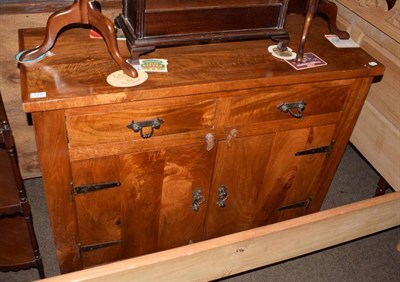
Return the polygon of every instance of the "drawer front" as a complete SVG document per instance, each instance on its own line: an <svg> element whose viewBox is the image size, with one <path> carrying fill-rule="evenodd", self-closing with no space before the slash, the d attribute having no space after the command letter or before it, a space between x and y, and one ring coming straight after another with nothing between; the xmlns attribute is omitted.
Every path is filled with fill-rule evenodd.
<svg viewBox="0 0 400 282"><path fill-rule="evenodd" d="M343 109L348 94L351 86L351 81L344 81L341 83L325 83L315 84L297 85L285 87L273 88L255 89L247 91L242 95L232 98L230 104L230 113L227 122L227 126L245 125L276 120L295 119L317 115L339 112ZM300 111L297 106L305 108ZM290 111L286 108L291 107ZM281 106L282 110L278 108Z"/></svg>
<svg viewBox="0 0 400 282"><path fill-rule="evenodd" d="M116 110L109 106L106 106L101 108L78 111L76 110L67 112L66 123L70 147L100 144L123 142L141 139L156 138L162 136L174 134L183 134L198 131L203 132L214 127L214 119L216 107L216 101L211 100L182 104L174 104L162 103L162 101L152 102L151 101L130 103L122 106L123 108Z"/></svg>

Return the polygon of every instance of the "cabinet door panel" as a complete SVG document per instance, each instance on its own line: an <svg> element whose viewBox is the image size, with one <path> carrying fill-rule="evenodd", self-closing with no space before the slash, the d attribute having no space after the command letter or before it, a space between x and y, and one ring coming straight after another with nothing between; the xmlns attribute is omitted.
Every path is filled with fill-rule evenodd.
<svg viewBox="0 0 400 282"><path fill-rule="evenodd" d="M307 208L303 206L279 210L279 208L302 202L312 199L313 193L315 191L319 174L325 160L327 153L323 153L300 156L296 156L296 152L329 145L335 129L335 125L315 127L279 132L275 134L234 139L230 147L228 142L219 142L215 174L212 187L206 225L205 239L216 237L303 215L307 212ZM218 187L223 184L227 186L228 196L225 207L221 208L212 202L218 199Z"/></svg>
<svg viewBox="0 0 400 282"><path fill-rule="evenodd" d="M122 207L123 240L125 257L130 257L171 248L202 240L201 239L206 209L205 202L196 213L192 208L193 192L196 188L201 189L203 197L207 198L211 180L214 156L214 151L207 152L204 143L179 147L175 147L153 152L124 155L121 159L121 172L123 200Z"/></svg>
<svg viewBox="0 0 400 282"><path fill-rule="evenodd" d="M93 187L100 184L119 182L119 162L118 157L111 157L75 162L72 163L73 188L73 196L75 203L77 220L78 224L79 244L83 267L88 267L99 264L114 261L121 258L121 247L120 190L119 186L106 189L94 190L84 193L79 193L79 187Z"/></svg>
<svg viewBox="0 0 400 282"><path fill-rule="evenodd" d="M296 156L297 152L331 145L333 135L336 125L328 125L326 126L314 127L277 133L276 135L263 182L263 194L259 195L258 202L256 207L257 213L257 221L259 225L273 223L303 215L307 213L307 205L290 208L288 207L308 200L312 200L313 194L318 188L316 186L320 176L320 172L328 155L326 152Z"/></svg>
<svg viewBox="0 0 400 282"><path fill-rule="evenodd" d="M208 206L208 212L205 233L205 239L212 238L248 229L253 227L254 215L253 208L255 204L258 194L262 188L263 179L273 141L274 135L263 135L253 137L232 139L231 142L224 141L219 143L215 170L210 198ZM219 196L219 189L222 185L226 186L228 197L223 208L219 207L217 203Z"/></svg>

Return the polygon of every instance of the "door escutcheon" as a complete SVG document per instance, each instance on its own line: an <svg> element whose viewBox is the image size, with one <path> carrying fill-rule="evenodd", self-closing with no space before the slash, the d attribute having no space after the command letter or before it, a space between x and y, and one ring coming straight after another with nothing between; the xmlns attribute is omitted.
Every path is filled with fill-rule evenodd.
<svg viewBox="0 0 400 282"><path fill-rule="evenodd" d="M205 200L204 196L201 195L201 189L197 188L193 191L193 196L192 209L196 212L198 212L200 208L200 206Z"/></svg>
<svg viewBox="0 0 400 282"><path fill-rule="evenodd" d="M220 186L218 190L218 199L217 204L220 208L224 208L225 207L225 203L229 195L228 196L228 192L226 187L224 184Z"/></svg>

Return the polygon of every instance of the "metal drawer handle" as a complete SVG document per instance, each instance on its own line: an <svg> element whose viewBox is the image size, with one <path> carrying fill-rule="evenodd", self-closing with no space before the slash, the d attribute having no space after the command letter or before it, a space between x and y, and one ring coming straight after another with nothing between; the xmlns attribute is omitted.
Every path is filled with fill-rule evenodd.
<svg viewBox="0 0 400 282"><path fill-rule="evenodd" d="M200 206L205 200L204 196L201 195L201 189L197 188L193 191L193 196L192 209L196 212L198 212L200 208Z"/></svg>
<svg viewBox="0 0 400 282"><path fill-rule="evenodd" d="M306 103L303 101L299 101L301 102L287 103L283 103L277 106L277 108L281 111L285 113L289 112L291 116L295 117L296 118L302 118L302 114L305 109L305 107Z"/></svg>
<svg viewBox="0 0 400 282"><path fill-rule="evenodd" d="M225 185L221 185L218 190L218 199L217 204L220 208L224 208L225 207L225 203L229 195L227 189Z"/></svg>
<svg viewBox="0 0 400 282"><path fill-rule="evenodd" d="M140 134L143 139L147 139L151 137L152 137L153 133L154 133L154 129L159 129L162 123L163 125L164 121L165 120L163 120L158 117L157 118L153 120L149 120L137 122L133 121L129 124L126 126L131 129L135 132L140 132ZM150 127L150 131L148 133L144 133L143 130L146 127Z"/></svg>

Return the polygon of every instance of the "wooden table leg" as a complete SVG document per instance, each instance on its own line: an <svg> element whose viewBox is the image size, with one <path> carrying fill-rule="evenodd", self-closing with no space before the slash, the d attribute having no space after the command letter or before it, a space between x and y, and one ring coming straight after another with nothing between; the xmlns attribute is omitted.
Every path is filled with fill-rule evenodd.
<svg viewBox="0 0 400 282"><path fill-rule="evenodd" d="M302 63L304 52L304 47L311 25L313 19L316 13L322 14L327 17L330 31L336 35L341 39L349 39L350 35L345 31L339 30L336 25L337 13L337 7L334 3L327 0L308 0L306 12L306 17L300 42L296 58L297 63Z"/></svg>
<svg viewBox="0 0 400 282"><path fill-rule="evenodd" d="M75 0L73 4L67 8L56 12L50 16L47 23L45 40L43 42L39 47L24 52L21 56L20 61L33 60L50 50L55 43L57 36L61 29L71 24L76 23L88 24L99 31L103 37L110 53L112 57L121 68L126 75L133 77L137 77L138 75L136 69L126 62L119 53L113 22L101 13L98 2L90 0Z"/></svg>
<svg viewBox="0 0 400 282"><path fill-rule="evenodd" d="M309 0L307 6L306 16L303 28L303 30L298 49L296 57L296 61L300 64L303 60L305 43L308 36L309 31L315 14L317 10L317 7L319 3L319 0Z"/></svg>
<svg viewBox="0 0 400 282"><path fill-rule="evenodd" d="M317 8L317 13L324 14L327 18L330 31L336 35L341 39L349 39L350 37L349 33L345 31L338 29L337 24L336 26L337 14L337 6L333 3L327 0L320 0L319 4Z"/></svg>

